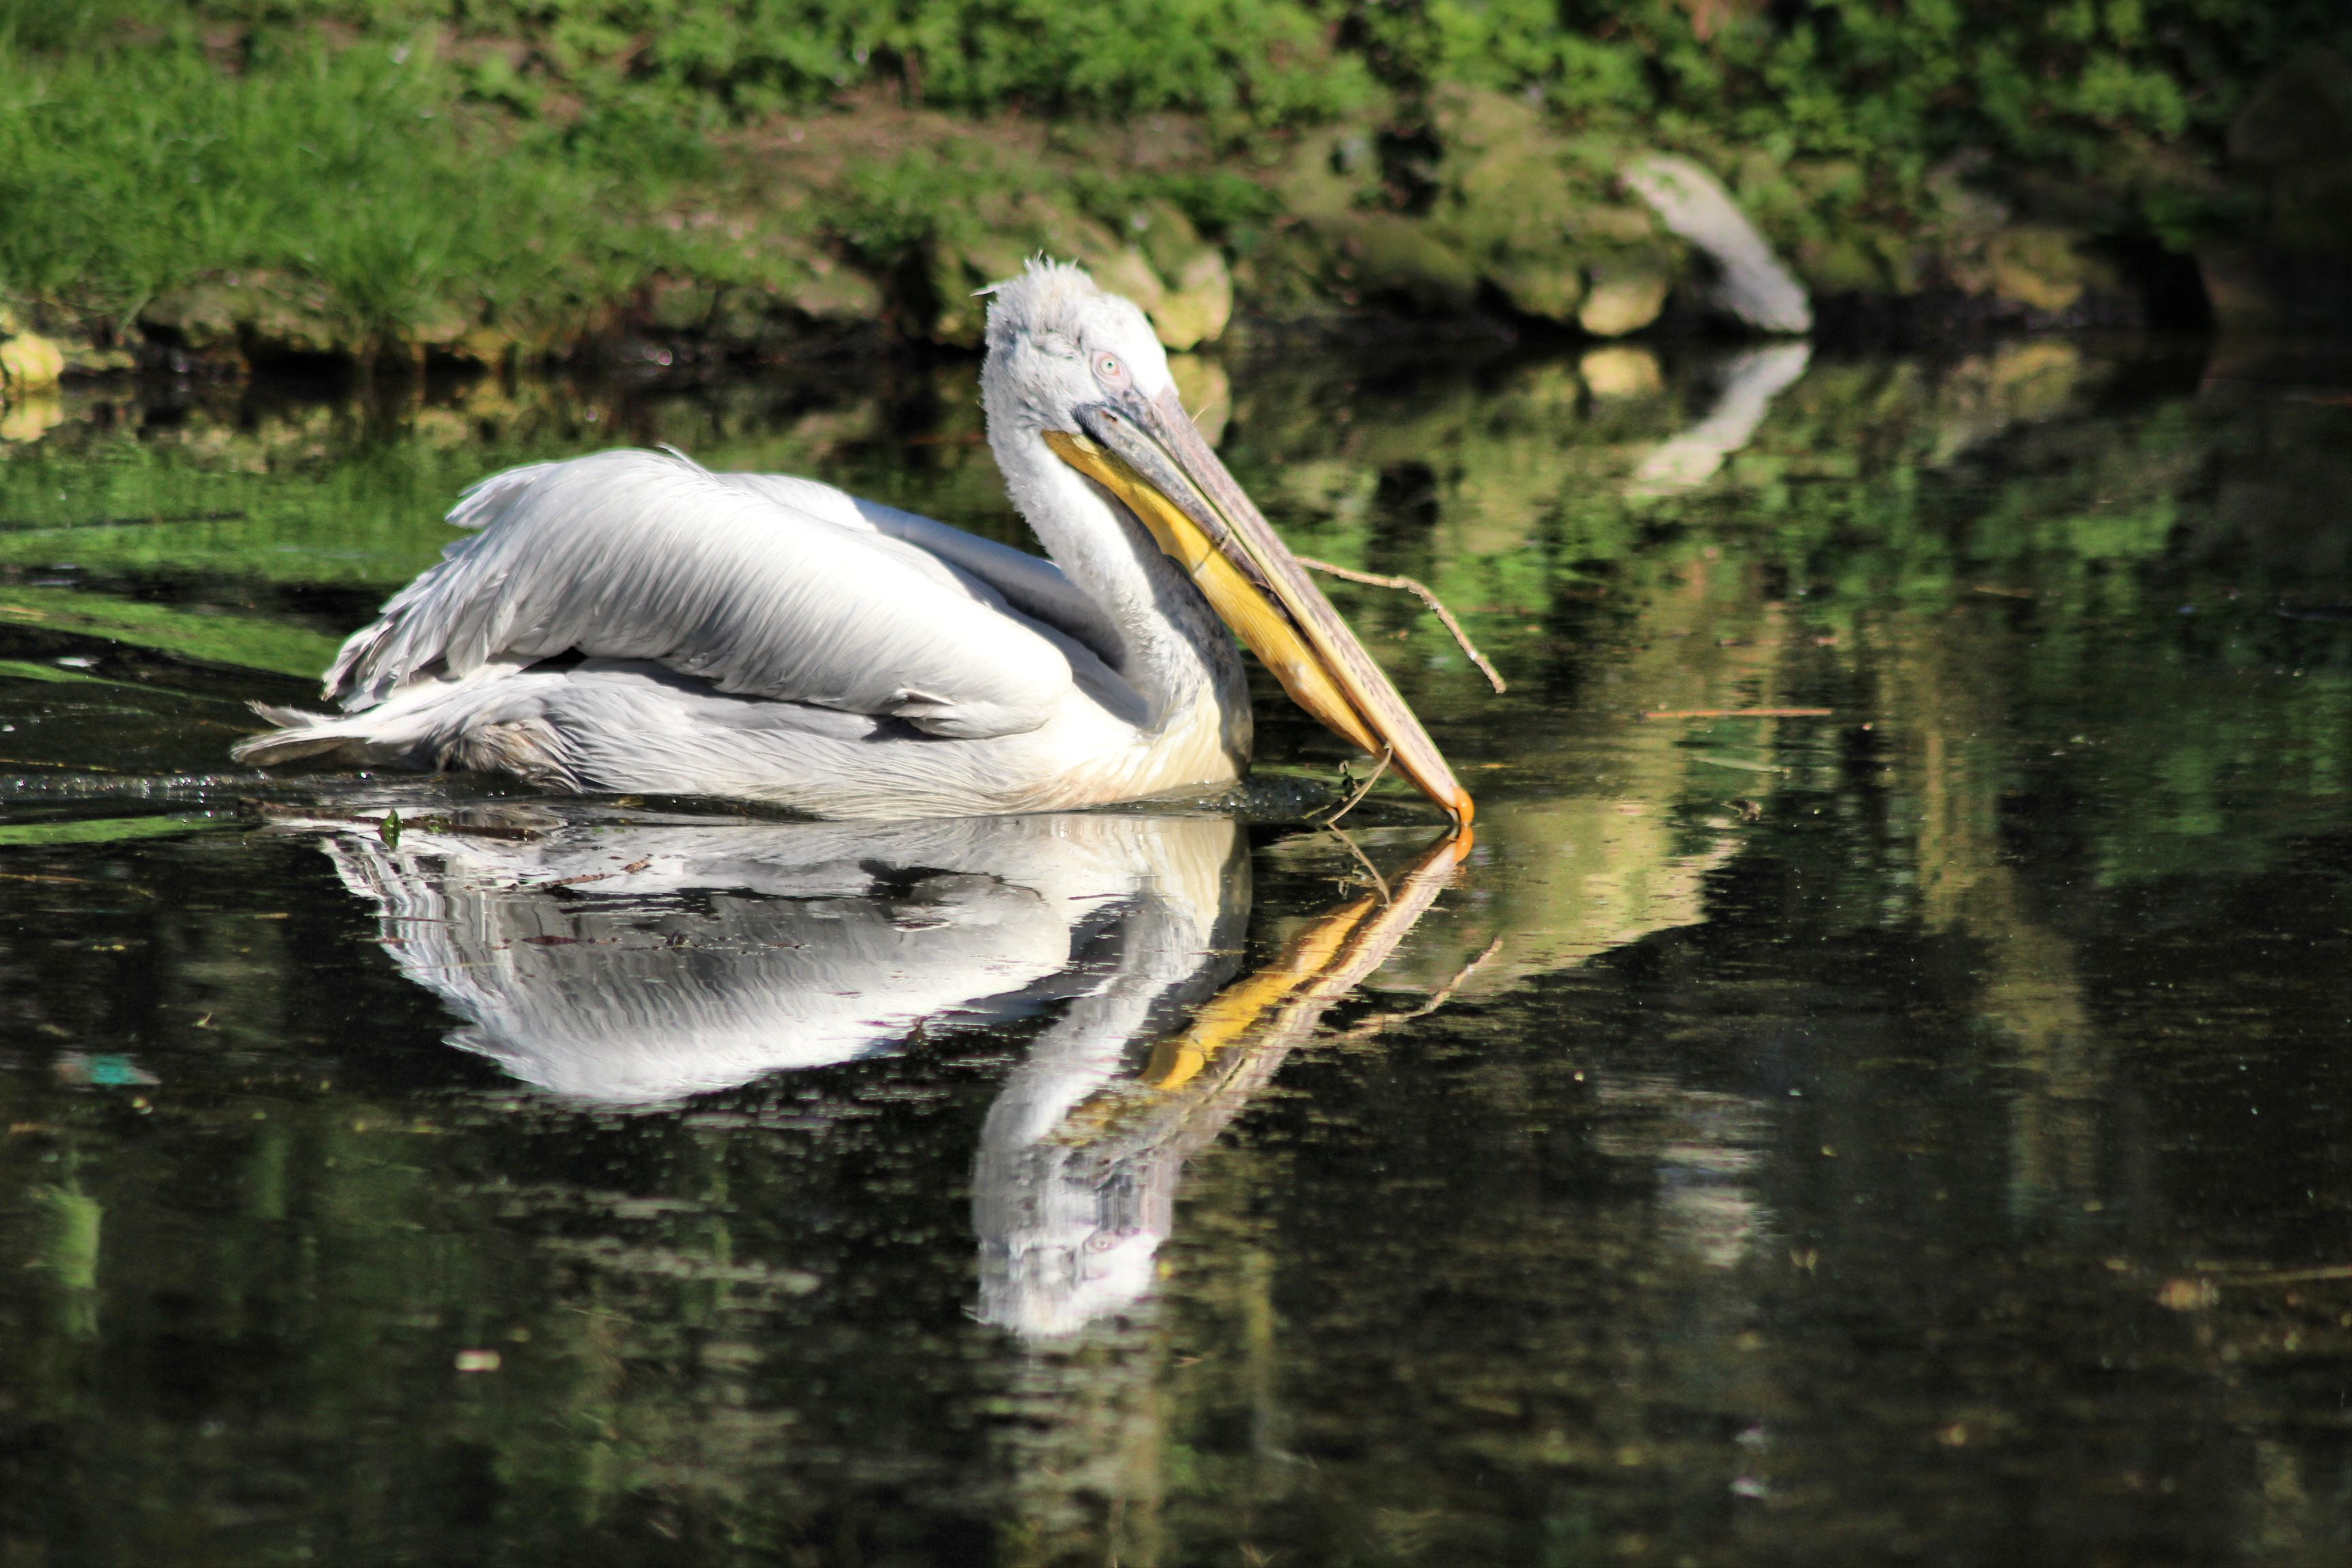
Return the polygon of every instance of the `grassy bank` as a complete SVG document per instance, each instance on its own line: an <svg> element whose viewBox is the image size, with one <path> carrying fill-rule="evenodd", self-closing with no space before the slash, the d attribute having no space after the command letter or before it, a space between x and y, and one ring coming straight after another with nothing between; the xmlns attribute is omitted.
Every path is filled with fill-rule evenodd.
<svg viewBox="0 0 2352 1568"><path fill-rule="evenodd" d="M2259 85L2315 46L2352 44L2352 24L2324 0L2082 0L2073 5L1630 0L1248 4L1239 0L0 0L0 299L66 336L80 364L102 366L158 340L203 352L552 351L624 327L751 343L824 321L882 321L916 336L969 337L954 299L972 279L1034 245L1108 259L1133 249L1172 299L1204 247L1230 266L1245 310L1380 301L1449 308L1492 297L1528 244L1567 246L1577 280L1627 247L1673 270L1672 247L1613 208L1612 172L1630 148L1677 149L1717 171L1822 293L2012 292L2035 310L2080 289L2080 251L2189 253L2252 222L2263 193L2231 174L2229 132ZM1501 157L1538 145L1558 212L1549 239L1505 235L1470 208Z"/></svg>

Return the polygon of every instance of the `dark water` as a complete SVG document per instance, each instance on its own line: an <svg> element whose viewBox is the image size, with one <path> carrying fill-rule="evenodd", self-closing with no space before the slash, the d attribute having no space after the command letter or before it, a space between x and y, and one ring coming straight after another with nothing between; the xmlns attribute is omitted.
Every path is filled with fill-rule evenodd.
<svg viewBox="0 0 2352 1568"><path fill-rule="evenodd" d="M514 460L668 440L715 465L807 471L1012 539L963 367L838 366L687 391L499 385L98 397L0 412L0 1563L2339 1563L2352 1552L2352 361L2189 346L2033 342L1919 362L1672 352L1377 364L1299 349L1187 370L1195 402L1231 396L1225 455L1303 550L1436 584L1514 682L1496 699L1409 599L1338 593L1482 801L1476 849L1456 868L1408 795L1376 795L1347 846L1286 818L1339 750L1261 692L1268 789L1254 808L871 828L737 819L688 802L551 802L482 780L260 780L225 763L247 700L299 700L336 639L446 542L436 514L463 483ZM1643 718L1764 707L1825 715Z"/></svg>

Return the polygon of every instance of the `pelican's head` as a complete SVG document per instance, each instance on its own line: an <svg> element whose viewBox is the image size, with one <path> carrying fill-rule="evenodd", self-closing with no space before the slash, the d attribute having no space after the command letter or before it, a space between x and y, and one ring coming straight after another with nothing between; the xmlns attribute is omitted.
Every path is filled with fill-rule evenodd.
<svg viewBox="0 0 2352 1568"><path fill-rule="evenodd" d="M988 315L983 386L992 438L1036 438L1135 516L1300 705L1339 735L1393 765L1465 827L1474 805L1408 706L1197 431L1178 397L1167 359L1143 311L1124 298L1104 292L1076 266L1036 260L1021 276L994 286Z"/></svg>

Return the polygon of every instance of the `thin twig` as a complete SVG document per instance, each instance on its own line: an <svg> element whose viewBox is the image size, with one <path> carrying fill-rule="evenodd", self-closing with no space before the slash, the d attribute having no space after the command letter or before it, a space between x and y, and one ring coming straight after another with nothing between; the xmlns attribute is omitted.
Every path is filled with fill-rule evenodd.
<svg viewBox="0 0 2352 1568"><path fill-rule="evenodd" d="M1346 568L1313 558L1298 556L1298 563L1312 570L1365 584L1411 592L1419 597L1442 621L1468 657L1487 678L1495 692L1500 694L1507 690L1505 679L1474 643L1457 620L1428 586L1410 576L1376 574Z"/></svg>
<svg viewBox="0 0 2352 1568"><path fill-rule="evenodd" d="M1373 1015L1330 1037L1335 1043L1359 1044L1394 1026L1412 1021L1432 1014L1451 999L1457 990L1502 950L1506 940L1498 937L1418 1008L1402 1011L1392 1011Z"/></svg>
<svg viewBox="0 0 2352 1568"><path fill-rule="evenodd" d="M1339 841L1363 868L1378 891L1384 906L1394 901L1390 888L1374 865L1355 842L1327 822L1318 826Z"/></svg>
<svg viewBox="0 0 2352 1568"><path fill-rule="evenodd" d="M1348 800L1324 820L1321 826L1330 828L1355 808L1368 794L1388 767L1392 756L1391 750L1384 748L1373 771Z"/></svg>
<svg viewBox="0 0 2352 1568"><path fill-rule="evenodd" d="M1444 1005L1456 991L1498 953L1505 945L1506 939L1498 936L1478 955L1463 967L1454 976L1437 991L1420 1007L1406 1015L1408 1018L1424 1016Z"/></svg>
<svg viewBox="0 0 2352 1568"><path fill-rule="evenodd" d="M2216 1270L2207 1273L2214 1284L2233 1287L2253 1285L2288 1284L2352 1279L2352 1266L2336 1265L2296 1269L2236 1274ZM2211 1266L2198 1264L2199 1269L2210 1269Z"/></svg>
<svg viewBox="0 0 2352 1568"><path fill-rule="evenodd" d="M1834 711L1829 708L1792 707L1672 710L1646 710L1640 716L1645 720L1742 719L1832 717Z"/></svg>

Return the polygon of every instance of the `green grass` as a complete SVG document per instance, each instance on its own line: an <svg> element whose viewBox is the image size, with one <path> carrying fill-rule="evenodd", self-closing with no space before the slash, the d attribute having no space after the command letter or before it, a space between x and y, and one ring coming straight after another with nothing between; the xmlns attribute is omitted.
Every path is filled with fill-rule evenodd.
<svg viewBox="0 0 2352 1568"><path fill-rule="evenodd" d="M720 281L790 280L794 263L741 231L662 219L761 199L714 148L714 132L827 109L849 90L956 110L1116 121L1165 110L1200 117L1224 170L1116 175L1069 159L1027 173L1088 205L1151 184L1215 231L1268 217L1243 173L1295 125L1347 118L1381 124L1399 190L1409 190L1432 89L1460 81L1528 94L1560 124L1609 144L1664 143L1736 168L1751 205L1806 209L1817 222L1932 223L1931 170L1959 154L2076 183L2105 231L2186 248L2231 217L2216 182L2226 124L2264 71L2308 44L2352 47L2352 21L2336 0L1805 0L1793 5L1632 0L0 0L0 290L126 319L157 293L206 276L263 270L303 280L352 343L412 342L475 321L560 336L665 270ZM958 221L970 171L927 153L856 163L814 199L787 201L766 219L887 264Z"/></svg>
<svg viewBox="0 0 2352 1568"><path fill-rule="evenodd" d="M556 129L466 99L458 74L420 48L373 42L336 49L295 37L235 75L184 40L104 49L35 51L0 33L0 287L124 318L159 293L207 276L268 271L310 281L349 341L400 340L446 324L453 310L466 321L539 325L595 309L662 267L719 275L744 270L695 238L652 221L672 188L698 172L699 145L626 98Z"/></svg>

